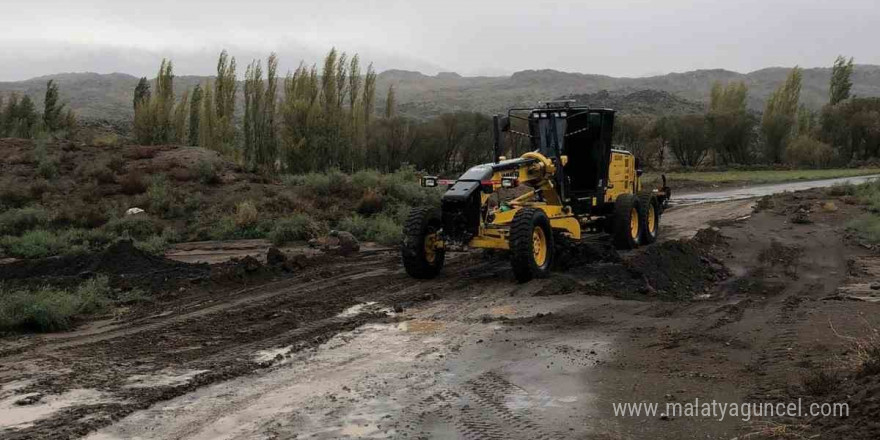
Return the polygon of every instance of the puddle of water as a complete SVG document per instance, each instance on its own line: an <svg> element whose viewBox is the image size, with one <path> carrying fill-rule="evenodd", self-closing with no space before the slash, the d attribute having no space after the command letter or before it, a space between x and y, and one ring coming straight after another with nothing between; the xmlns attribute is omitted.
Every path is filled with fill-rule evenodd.
<svg viewBox="0 0 880 440"><path fill-rule="evenodd" d="M74 389L60 395L49 395L44 397L36 403L28 405L16 405L16 402L24 398L37 395L37 393L11 395L0 401L0 429L22 429L33 425L35 421L45 418L60 410L77 405L87 405L113 402L105 393L92 389Z"/></svg>
<svg viewBox="0 0 880 440"><path fill-rule="evenodd" d="M199 374L207 372L210 370L163 370L155 374L139 375L130 376L127 380L126 388L146 388L162 386L172 386L181 385L186 383Z"/></svg>

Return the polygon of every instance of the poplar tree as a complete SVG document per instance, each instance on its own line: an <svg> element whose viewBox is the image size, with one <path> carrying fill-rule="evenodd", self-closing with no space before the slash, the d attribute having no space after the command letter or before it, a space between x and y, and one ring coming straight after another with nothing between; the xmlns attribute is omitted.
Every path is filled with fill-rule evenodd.
<svg viewBox="0 0 880 440"><path fill-rule="evenodd" d="M830 82L830 104L835 105L849 98L852 85L851 77L854 68L852 56L848 61L842 56L838 56L833 64Z"/></svg>
<svg viewBox="0 0 880 440"><path fill-rule="evenodd" d="M189 113L189 90L183 92L183 94L178 102L174 107L172 124L173 132L173 142L180 145L186 145L188 140L187 119Z"/></svg>
<svg viewBox="0 0 880 440"><path fill-rule="evenodd" d="M215 80L214 103L216 109L215 120L219 145L214 146L225 152L235 154L235 133L234 120L235 98L237 90L236 73L236 61L234 57L230 59L226 50L223 50L219 56L217 68L217 76Z"/></svg>
<svg viewBox="0 0 880 440"><path fill-rule="evenodd" d="M198 144L200 147L216 151L220 151L220 145L218 133L218 128L216 112L216 108L213 95L214 88L210 81L206 84L201 101L201 106L199 118L199 133Z"/></svg>
<svg viewBox="0 0 880 440"><path fill-rule="evenodd" d="M338 110L341 110L346 99L346 94L348 86L348 79L347 72L348 66L347 55L344 51L339 57L336 63L335 81L337 89L336 98L337 96L337 101L336 105Z"/></svg>
<svg viewBox="0 0 880 440"><path fill-rule="evenodd" d="M197 84L193 90L190 100L188 132L187 144L193 146L198 145L200 127L199 129L202 95L202 89L200 84Z"/></svg>
<svg viewBox="0 0 880 440"><path fill-rule="evenodd" d="M368 67L364 80L363 103L364 121L364 125L369 128L374 109L375 101L376 83L377 75L371 63Z"/></svg>
<svg viewBox="0 0 880 440"><path fill-rule="evenodd" d="M133 103L133 107L136 111L139 103L149 100L151 92L150 89L150 85L146 77L141 77L136 87L134 92Z"/></svg>
<svg viewBox="0 0 880 440"><path fill-rule="evenodd" d="M321 78L321 90L325 115L335 114L335 110L338 105L338 91L336 81L337 52L334 47L325 58Z"/></svg>
<svg viewBox="0 0 880 440"><path fill-rule="evenodd" d="M44 101L43 121L46 128L49 132L54 132L64 128L65 120L62 116L64 109L64 104L59 103L59 90L58 85L52 80L48 80Z"/></svg>
<svg viewBox="0 0 880 440"><path fill-rule="evenodd" d="M348 87L349 91L349 108L353 117L355 113L358 100L362 82L361 73L359 63L359 57L356 53L351 60L349 68L349 83Z"/></svg>
<svg viewBox="0 0 880 440"><path fill-rule="evenodd" d="M134 93L135 99L134 133L137 141L144 145L153 145L167 143L175 139L176 135L173 118L174 112L173 66L170 61L163 58L155 82L155 94L144 93L145 88L139 84Z"/></svg>
<svg viewBox="0 0 880 440"><path fill-rule="evenodd" d="M28 95L24 95L18 103L13 114L13 129L11 134L13 137L26 138L32 138L37 132L39 121L39 116L37 112L36 107L31 99Z"/></svg>
<svg viewBox="0 0 880 440"><path fill-rule="evenodd" d="M751 162L751 154L749 148L753 124L747 112L747 101L748 89L744 82L733 82L723 85L719 82L715 82L711 90L709 110L706 115L707 123L707 135L713 149L725 163L738 163L742 164Z"/></svg>
<svg viewBox="0 0 880 440"><path fill-rule="evenodd" d="M386 119L390 119L394 117L396 110L396 102L395 93L393 85L390 85L386 97L385 107L385 111L384 115Z"/></svg>
<svg viewBox="0 0 880 440"><path fill-rule="evenodd" d="M775 163L781 162L784 157L785 149L795 127L802 76L801 69L796 65L789 74L785 82L769 96L762 117L761 128L765 144L765 152L767 159Z"/></svg>
<svg viewBox="0 0 880 440"><path fill-rule="evenodd" d="M277 141L275 133L275 105L277 86L277 57L273 52L267 60L267 77L264 83L262 68L260 61L255 60L247 67L244 92L245 98L244 137L244 163L252 168L273 168L277 152Z"/></svg>

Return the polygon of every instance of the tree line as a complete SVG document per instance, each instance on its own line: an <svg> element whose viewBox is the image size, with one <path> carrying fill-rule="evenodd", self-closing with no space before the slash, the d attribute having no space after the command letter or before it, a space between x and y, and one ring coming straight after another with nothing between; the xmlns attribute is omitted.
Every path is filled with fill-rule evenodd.
<svg viewBox="0 0 880 440"><path fill-rule="evenodd" d="M705 113L658 117L624 115L618 118L615 129L615 142L641 156L648 165L663 166L671 162L683 167L770 164L813 167L839 166L878 158L880 154L880 98L851 97L853 60L838 56L832 67L829 100L820 111L811 110L799 102L802 83L802 73L799 67L792 68L784 82L767 99L763 113L757 114L747 110L748 87L744 82L715 83L711 91L709 104Z"/></svg>
<svg viewBox="0 0 880 440"><path fill-rule="evenodd" d="M325 57L320 68L303 64L280 78L277 57L272 53L265 62L254 60L245 67L244 82L237 81L237 61L224 50L218 59L216 76L175 98L172 62L163 60L155 80L141 79L134 91L134 135L139 144L173 143L199 146L217 151L251 169L287 173L322 171L333 168L350 171L370 168L390 172L407 163L433 173L456 173L474 164L491 160L491 119L486 115L469 112L448 113L428 120L416 120L399 115L396 108L396 92L392 85L385 93L385 107L376 111L376 73L371 64L362 72L359 56L349 57L333 48ZM615 125L614 143L641 156L646 166L662 167L672 164L684 167L774 164L797 166L823 167L873 159L880 155L880 99L851 96L853 61L838 57L832 68L829 102L818 112L800 103L801 69L795 66L781 85L767 98L763 114L747 110L748 87L744 82L714 83L707 108L704 113L666 116L619 115ZM526 146L508 146L517 154ZM236 110L236 102L243 102L243 108ZM235 100L240 92L244 100Z"/></svg>
<svg viewBox="0 0 880 440"><path fill-rule="evenodd" d="M392 171L407 163L425 171L438 172L458 171L473 163L491 159L491 121L488 116L469 112L449 113L426 121L407 118L397 113L395 91L392 85L386 92L384 109L376 115L376 73L371 63L363 71L358 54L350 57L333 49L324 57L321 67L301 64L283 77L279 76L277 55L271 54L266 61L254 60L245 67L243 83L236 80L238 64L225 50L219 55L215 77L184 92L175 100L173 64L164 59L153 82L142 77L134 90L134 137L138 143L149 145L170 143L205 147L214 150L250 169L272 172L295 173L322 171L333 168L349 171L368 169ZM244 107L236 114L236 98L241 91Z"/></svg>
<svg viewBox="0 0 880 440"><path fill-rule="evenodd" d="M68 137L76 125L76 118L74 112L61 102L58 84L53 80L48 80L44 98L43 112L39 112L32 99L28 95L20 96L16 92L5 98L0 95L0 137L12 137L33 139L45 135L49 135L62 138Z"/></svg>

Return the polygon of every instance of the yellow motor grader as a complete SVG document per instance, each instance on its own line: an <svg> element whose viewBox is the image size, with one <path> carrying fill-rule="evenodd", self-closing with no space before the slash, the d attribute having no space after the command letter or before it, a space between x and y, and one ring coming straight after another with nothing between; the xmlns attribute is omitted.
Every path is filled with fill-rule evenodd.
<svg viewBox="0 0 880 440"><path fill-rule="evenodd" d="M422 177L420 185L428 187L448 185L439 209L432 207L414 209L405 224L402 254L405 269L413 278L434 278L442 269L447 251L481 248L509 251L514 274L519 283L548 276L556 251L555 244L562 240L580 241L587 233L608 233L618 249L629 249L654 242L658 236L661 214L672 194L664 179L660 188L642 189L639 161L631 152L611 148L615 110L575 106L571 101L549 102L537 108L512 108L505 117L494 116L494 162L473 167L455 180L443 180L433 176ZM515 159L507 159L501 155L502 133L527 137L532 150ZM503 191L520 194L506 201L496 196ZM512 121L529 128L522 131L511 130Z"/></svg>

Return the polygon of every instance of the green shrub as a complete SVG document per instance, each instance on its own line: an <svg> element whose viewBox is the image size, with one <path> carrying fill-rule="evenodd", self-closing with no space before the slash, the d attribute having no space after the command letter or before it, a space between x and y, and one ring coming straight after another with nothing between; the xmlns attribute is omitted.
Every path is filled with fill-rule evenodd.
<svg viewBox="0 0 880 440"><path fill-rule="evenodd" d="M320 197L333 196L341 197L345 195L352 189L351 178L337 169L331 169L323 173L314 172L306 174L294 176L288 176L284 178L285 184L292 186L302 187L307 195Z"/></svg>
<svg viewBox="0 0 880 440"><path fill-rule="evenodd" d="M147 189L147 194L150 209L153 213L164 217L169 213L173 201L167 178L164 174L159 174L152 177L151 182Z"/></svg>
<svg viewBox="0 0 880 440"><path fill-rule="evenodd" d="M357 189L364 190L371 189L379 187L382 179L382 174L376 170L362 170L355 173L351 176L352 182Z"/></svg>
<svg viewBox="0 0 880 440"><path fill-rule="evenodd" d="M856 185L846 182L848 183L839 183L835 184L828 188L827 194L831 196L852 196L856 194L857 189Z"/></svg>
<svg viewBox="0 0 880 440"><path fill-rule="evenodd" d="M303 214L295 214L288 217L277 220L274 226L268 236L272 243L279 246L293 241L306 240L319 236L322 231L320 227L309 217Z"/></svg>
<svg viewBox="0 0 880 440"><path fill-rule="evenodd" d="M403 238L402 225L389 216L382 214L366 218L358 215L351 216L344 219L338 225L337 229L349 232L362 241L372 241L386 245L396 245L400 244Z"/></svg>
<svg viewBox="0 0 880 440"><path fill-rule="evenodd" d="M48 152L48 139L39 139L35 142L34 157L37 163L37 173L41 176L47 179L53 179L59 175L59 164L57 159L50 156Z"/></svg>
<svg viewBox="0 0 880 440"><path fill-rule="evenodd" d="M243 229L252 227L256 225L259 219L259 214L254 204L250 201L244 201L237 204L235 210L234 221L237 228Z"/></svg>
<svg viewBox="0 0 880 440"><path fill-rule="evenodd" d="M419 181L419 175L412 166L404 166L397 171L385 176L383 183L385 194L398 201L409 206L426 206L439 204L439 201L442 194L442 190L435 188L425 188L420 186Z"/></svg>
<svg viewBox="0 0 880 440"><path fill-rule="evenodd" d="M76 290L74 294L79 301L79 305L77 309L78 314L90 315L100 313L106 310L112 303L109 297L110 292L109 281L106 276L99 276L90 279L82 283Z"/></svg>
<svg viewBox="0 0 880 440"><path fill-rule="evenodd" d="M41 229L28 231L19 237L13 236L5 236L0 239L0 246L2 246L6 255L19 258L42 258L60 254L68 248L68 244L63 237L49 231Z"/></svg>
<svg viewBox="0 0 880 440"><path fill-rule="evenodd" d="M145 240L136 242L135 247L141 250L151 254L158 255L163 255L166 248L167 248L168 244L167 240L161 235L153 235Z"/></svg>
<svg viewBox="0 0 880 440"><path fill-rule="evenodd" d="M851 221L846 224L847 229L857 234L861 238L871 243L880 243L880 216L872 214L866 214Z"/></svg>
<svg viewBox="0 0 880 440"><path fill-rule="evenodd" d="M141 241L135 242L135 247L148 253L156 255L164 255L165 251L170 244L179 241L179 235L171 228L164 228L161 234L152 235Z"/></svg>
<svg viewBox="0 0 880 440"><path fill-rule="evenodd" d="M818 168L828 166L832 161L834 157L834 150L830 145L805 135L796 137L786 148L785 155L786 162L792 165Z"/></svg>
<svg viewBox="0 0 880 440"><path fill-rule="evenodd" d="M151 217L142 213L137 215L120 217L110 220L104 227L105 230L110 232L115 235L124 238L130 238L136 240L145 240L152 236L159 234L162 230L162 225Z"/></svg>
<svg viewBox="0 0 880 440"><path fill-rule="evenodd" d="M42 332L65 330L71 328L77 317L105 312L111 306L109 281L107 277L101 276L86 281L72 291L53 288L48 286L32 290L22 289L11 291L0 289L0 330L7 331L33 330Z"/></svg>
<svg viewBox="0 0 880 440"><path fill-rule="evenodd" d="M220 176L218 167L214 162L202 159L197 163L196 170L199 181L203 184L212 185L216 184L220 182Z"/></svg>
<svg viewBox="0 0 880 440"><path fill-rule="evenodd" d="M28 208L12 209L0 214L0 235L19 235L29 230L46 227L49 222L49 215L47 211L40 207L26 207Z"/></svg>
<svg viewBox="0 0 880 440"><path fill-rule="evenodd" d="M98 229L69 229L60 233L67 247L63 251L64 254L74 254L89 251L98 251L102 250L119 239L119 236L102 228Z"/></svg>
<svg viewBox="0 0 880 440"><path fill-rule="evenodd" d="M37 173L42 177L49 180L53 179L57 177L59 173L59 164L56 159L46 158L39 161L37 167Z"/></svg>
<svg viewBox="0 0 880 440"><path fill-rule="evenodd" d="M212 240L224 240L237 238L236 235L237 229L234 218L230 216L227 216L220 219L208 228L208 238Z"/></svg>
<svg viewBox="0 0 880 440"><path fill-rule="evenodd" d="M880 182L871 182L856 186L855 195L861 203L868 205L868 209L873 212L880 212Z"/></svg>

